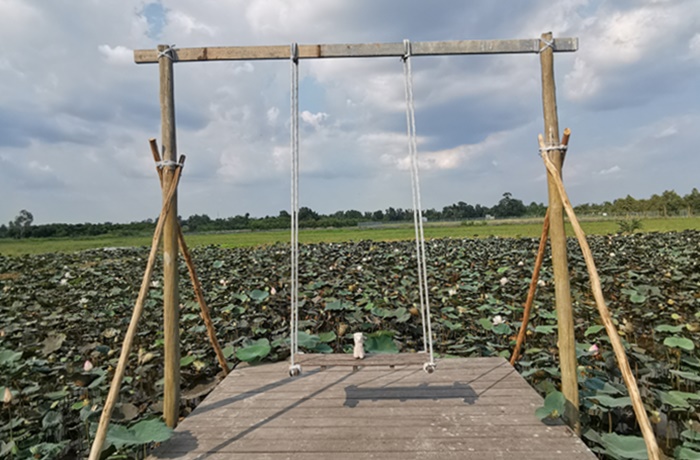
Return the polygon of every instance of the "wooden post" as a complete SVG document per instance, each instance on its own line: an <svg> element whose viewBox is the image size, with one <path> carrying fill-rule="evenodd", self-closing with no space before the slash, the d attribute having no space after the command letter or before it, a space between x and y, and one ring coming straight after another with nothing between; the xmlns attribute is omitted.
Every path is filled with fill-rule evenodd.
<svg viewBox="0 0 700 460"><path fill-rule="evenodd" d="M177 192L172 197L169 214L165 217L163 236L163 266L164 276L163 289L164 311L164 391L163 412L165 423L170 427L175 427L178 423L180 400L180 355L179 332L178 257L178 249ZM159 60L162 147L164 147L163 159L166 164L163 168L163 200L167 199L166 193L174 177L175 167L168 164L177 160L173 72L173 60L175 52L166 45L159 45L158 50L162 54Z"/></svg>
<svg viewBox="0 0 700 460"><path fill-rule="evenodd" d="M565 418L574 431L580 436L579 403L573 313L570 288L565 228L563 217L563 204L554 180L548 171L548 185L550 230L549 230L555 288L555 294L558 329L558 346L561 370L562 392L568 402ZM548 32L541 35L541 49L540 56L542 80L542 92L546 146L556 146L559 142L559 132L553 60L553 48L547 44L553 41L552 33ZM562 168L563 154L561 150L550 151L550 156L560 177Z"/></svg>

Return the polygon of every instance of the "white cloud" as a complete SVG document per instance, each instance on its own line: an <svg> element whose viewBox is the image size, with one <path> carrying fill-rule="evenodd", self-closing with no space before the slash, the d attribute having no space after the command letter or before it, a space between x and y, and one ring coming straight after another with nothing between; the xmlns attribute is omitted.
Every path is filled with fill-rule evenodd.
<svg viewBox="0 0 700 460"><path fill-rule="evenodd" d="M657 138L663 138L671 136L678 134L678 130L676 126L669 126L654 136Z"/></svg>
<svg viewBox="0 0 700 460"><path fill-rule="evenodd" d="M316 113L312 113L308 111L303 111L300 113L300 117L303 122L311 126L317 130L321 128L323 124L329 117L328 113L320 112Z"/></svg>
<svg viewBox="0 0 700 460"><path fill-rule="evenodd" d="M186 35L192 35L199 34L211 37L215 35L217 28L211 25L207 24L184 12L180 10L169 10L167 13L167 21L172 31L179 32Z"/></svg>
<svg viewBox="0 0 700 460"><path fill-rule="evenodd" d="M690 40L688 44L689 52L690 50L691 56L695 57L700 58L700 33L696 33Z"/></svg>
<svg viewBox="0 0 700 460"><path fill-rule="evenodd" d="M267 112L267 120L269 124L274 125L276 122L280 113L279 108L275 107L271 107Z"/></svg>
<svg viewBox="0 0 700 460"><path fill-rule="evenodd" d="M611 167L606 169L601 170L597 173L600 175L609 175L613 174L618 173L622 170L621 169L618 165L615 165Z"/></svg>
<svg viewBox="0 0 700 460"><path fill-rule="evenodd" d="M99 52L104 56L107 62L118 65L132 65L134 61L133 58L133 50L132 50L120 45L114 47L104 44L98 47Z"/></svg>

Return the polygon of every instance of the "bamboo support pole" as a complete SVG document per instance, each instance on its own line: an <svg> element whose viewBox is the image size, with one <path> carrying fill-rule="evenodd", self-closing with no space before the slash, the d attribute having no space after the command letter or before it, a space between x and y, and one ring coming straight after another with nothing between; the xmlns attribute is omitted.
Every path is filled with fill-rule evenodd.
<svg viewBox="0 0 700 460"><path fill-rule="evenodd" d="M185 240L181 227L178 222L178 239L180 250L186 263L196 298L200 307L201 315L206 327L209 340L214 350L221 368L225 376L230 372L223 352L216 336L216 332L211 317L210 312L205 300L203 290L197 275L194 263ZM155 139L150 139L149 142L154 160L157 163L161 161L160 155L158 151L157 142ZM163 179L162 176L162 171L158 169L159 178L162 186Z"/></svg>
<svg viewBox="0 0 700 460"><path fill-rule="evenodd" d="M140 289L129 326L125 335L119 359L106 401L102 412L95 437L90 451L89 460L98 460L105 440L111 416L119 394L128 359L136 332L138 324L143 312L145 302L148 292L155 262L167 214L171 211L170 206L172 201L168 199L164 201L154 233L150 252ZM175 170L173 179L166 193L166 198L173 196L176 191L184 160L183 156L179 167Z"/></svg>
<svg viewBox="0 0 700 460"><path fill-rule="evenodd" d="M549 210L544 219L542 232L528 293L524 308L522 324L519 331L513 353L510 360L510 364L514 365L516 361L520 356L520 350L525 339L528 324L532 305L537 288L537 284L546 246L549 229Z"/></svg>
<svg viewBox="0 0 700 460"><path fill-rule="evenodd" d="M647 447L648 456L649 460L657 460L661 458L655 436L642 401L635 377L630 367L623 345L616 328L612 321L611 315L604 298L600 280L592 254L584 233L578 221L563 184L557 173L556 165L551 161L547 152L543 151L543 159L550 176L554 178L554 182L579 243L590 277L591 289L595 299L597 308L606 331L610 339L616 359L629 393L634 411ZM541 149L545 147L544 138L540 135L538 139Z"/></svg>
<svg viewBox="0 0 700 460"><path fill-rule="evenodd" d="M573 313L568 265L566 235L563 214L563 204L556 188L554 175L561 177L563 154L561 149L551 150L551 157L555 167L554 172L548 172L548 183L550 230L549 234L555 287L555 295L558 331L558 348L561 372L562 392L568 402L564 416L565 419L577 435L581 434L579 415L579 401ZM559 133L552 46L547 45L553 41L552 32L542 34L540 55L544 125L548 146L555 146L559 141Z"/></svg>
<svg viewBox="0 0 700 460"><path fill-rule="evenodd" d="M177 233L178 223L177 192L170 197L164 196L173 180L174 172L173 167L163 167L163 200L169 199L172 211L168 214L163 230L163 321L164 343L164 388L163 411L165 422L172 429L178 424L180 400L180 354L179 331L179 303L178 240ZM177 158L174 95L173 51L161 44L158 48L163 55L159 58L161 125L162 144L164 148L163 157L164 162L174 162Z"/></svg>
<svg viewBox="0 0 700 460"><path fill-rule="evenodd" d="M525 340L527 327L531 313L531 309L534 298L536 292L540 269L543 261L549 229L549 210L547 210L543 224L543 228L537 254L527 298L524 306L523 319L517 338L514 350L509 363L513 366L520 356L520 349ZM568 146L571 132L569 128L565 128L562 140L562 146ZM562 157L562 164L565 158Z"/></svg>

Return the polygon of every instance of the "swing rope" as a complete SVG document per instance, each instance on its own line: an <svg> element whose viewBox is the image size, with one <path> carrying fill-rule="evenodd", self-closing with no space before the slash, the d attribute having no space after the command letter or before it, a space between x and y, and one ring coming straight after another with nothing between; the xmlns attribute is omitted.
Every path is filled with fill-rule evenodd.
<svg viewBox="0 0 700 460"><path fill-rule="evenodd" d="M411 62L411 45L409 40L404 40L405 53L402 58L404 71L408 141L411 170L411 179L416 248L420 306L423 334L423 351L428 353L429 361L423 365L425 372L433 372L435 367L427 275L427 269L420 189L417 150L417 142ZM298 351L298 326L299 322L298 307L299 244L298 239L299 186L299 108L298 91L299 87L298 64L298 44L292 43L290 50L290 62L291 84L290 88L291 110L291 134L290 139L291 161L291 274L290 297L291 301L290 340L290 375L295 376L301 374L301 366L295 362Z"/></svg>
<svg viewBox="0 0 700 460"><path fill-rule="evenodd" d="M415 233L416 237L416 254L418 274L420 305L420 309L422 322L424 351L429 353L429 361L424 367L428 370L428 366L432 369L435 365L434 361L428 285L427 280L427 268L425 250L425 242L420 194L420 184L417 151L417 142L411 61L411 44L409 40L404 40L404 55L402 59L404 74L408 139L409 153L411 168L411 178Z"/></svg>
<svg viewBox="0 0 700 460"><path fill-rule="evenodd" d="M301 367L295 363L295 356L298 351L298 286L299 264L298 224L299 204L299 193L298 189L299 175L299 127L298 90L299 86L298 73L298 43L292 43L290 51L290 61L291 83L290 93L291 103L291 134L290 139L291 161L291 284L290 288L291 296L290 346L291 358L290 375L298 375Z"/></svg>

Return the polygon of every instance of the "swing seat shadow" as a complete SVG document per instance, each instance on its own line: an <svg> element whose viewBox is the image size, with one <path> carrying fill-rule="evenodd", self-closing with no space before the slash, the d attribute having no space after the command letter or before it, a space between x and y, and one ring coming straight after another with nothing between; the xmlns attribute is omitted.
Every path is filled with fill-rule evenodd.
<svg viewBox="0 0 700 460"><path fill-rule="evenodd" d="M478 394L474 391L470 385L459 382L455 382L451 385L431 385L424 383L411 387L359 387L355 385L350 385L345 387L345 399L344 406L354 408L362 401L396 400L403 402L410 400L416 400L461 399L464 404L474 404L478 398Z"/></svg>

